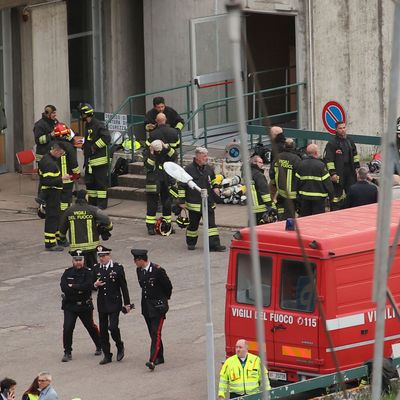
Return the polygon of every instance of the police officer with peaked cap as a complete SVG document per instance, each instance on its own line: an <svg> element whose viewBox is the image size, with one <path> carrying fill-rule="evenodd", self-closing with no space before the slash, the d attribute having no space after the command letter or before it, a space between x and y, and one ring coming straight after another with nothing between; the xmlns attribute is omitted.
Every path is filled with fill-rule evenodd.
<svg viewBox="0 0 400 400"><path fill-rule="evenodd" d="M100 343L99 330L93 319L93 304L91 296L92 292L92 271L84 266L84 258L82 250L70 251L73 266L65 270L61 278L60 286L63 293L62 308L64 312L63 338L64 354L61 362L69 362L72 358L72 343L73 333L77 318L79 318L88 332L96 347L95 355L101 355L101 348Z"/></svg>
<svg viewBox="0 0 400 400"><path fill-rule="evenodd" d="M112 354L110 351L109 330L117 348L117 361L121 361L124 356L124 344L121 338L119 326L119 315L122 310L126 313L130 312L130 298L124 271L124 267L111 259L111 249L101 245L97 246L97 254L100 261L94 266L93 277L93 287L98 290L97 303L97 307L99 315L100 335L101 347L105 357L99 362L102 365L112 362Z"/></svg>
<svg viewBox="0 0 400 400"><path fill-rule="evenodd" d="M148 251L144 249L132 249L131 252L134 258L134 261L137 267L137 275L139 283L142 289L141 306L143 315L147 325L151 340L151 344L149 361L145 364L150 370L154 370L155 366L164 363L163 344L161 338L161 333L164 321L169 307L168 302L172 293L172 284L165 270L159 265L148 261Z"/></svg>

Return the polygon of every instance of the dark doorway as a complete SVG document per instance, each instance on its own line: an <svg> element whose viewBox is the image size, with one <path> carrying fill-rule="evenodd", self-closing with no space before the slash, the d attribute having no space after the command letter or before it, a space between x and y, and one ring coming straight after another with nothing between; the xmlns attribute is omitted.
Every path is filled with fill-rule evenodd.
<svg viewBox="0 0 400 400"><path fill-rule="evenodd" d="M250 75L248 79L248 90L253 92L253 88L262 89L273 88L288 85L296 82L296 58L295 17L272 14L254 13L247 13L246 18L246 30L247 44L246 48L247 68ZM296 88L291 89L283 89L264 94L261 100L251 98L249 106L250 118L267 115L272 116L270 123L275 124L295 125L296 116L295 112L297 108L296 101ZM275 115L290 112L294 112L285 116L273 117ZM261 102L267 108L262 112Z"/></svg>

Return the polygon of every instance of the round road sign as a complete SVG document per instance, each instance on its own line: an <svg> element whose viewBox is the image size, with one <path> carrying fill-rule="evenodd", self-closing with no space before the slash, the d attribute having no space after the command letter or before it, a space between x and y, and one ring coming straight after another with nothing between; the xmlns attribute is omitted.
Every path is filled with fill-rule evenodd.
<svg viewBox="0 0 400 400"><path fill-rule="evenodd" d="M344 110L342 106L338 103L334 101L330 101L323 107L322 116L322 120L327 131L332 134L336 134L336 122L341 121L346 122L346 115Z"/></svg>

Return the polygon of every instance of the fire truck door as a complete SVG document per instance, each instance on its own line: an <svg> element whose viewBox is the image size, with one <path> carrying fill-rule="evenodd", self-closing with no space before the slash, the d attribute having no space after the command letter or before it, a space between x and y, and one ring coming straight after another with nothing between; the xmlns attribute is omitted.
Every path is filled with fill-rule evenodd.
<svg viewBox="0 0 400 400"><path fill-rule="evenodd" d="M318 283L316 263L311 263L311 271L308 272L305 263L301 260L282 258L277 263L280 268L278 274L280 290L276 294L277 298L275 300L277 306L274 313L269 316L273 324L271 331L274 337L275 355L276 366L283 367L296 364L300 370L311 371L318 367L320 363L318 351L318 326L320 322L315 300L315 287Z"/></svg>

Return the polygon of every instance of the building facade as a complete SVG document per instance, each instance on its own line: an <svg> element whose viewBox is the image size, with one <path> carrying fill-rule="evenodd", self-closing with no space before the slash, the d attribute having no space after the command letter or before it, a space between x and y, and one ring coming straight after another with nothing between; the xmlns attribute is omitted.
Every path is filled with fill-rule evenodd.
<svg viewBox="0 0 400 400"><path fill-rule="evenodd" d="M32 147L34 143L32 129L34 122L39 119L46 103L57 106L59 120L69 124L72 110L83 100L93 104L98 112L113 112L127 96L171 87L191 82L196 79L228 81L231 73L231 57L225 12L225 0L0 0L0 99L7 117L7 127L0 136L0 172L14 169L16 151ZM301 129L324 130L322 111L326 102L339 101L346 113L349 132L368 135L380 134L386 129L390 70L391 40L394 6L391 1L338 0L334 2L327 0L243 0L243 73L246 89L277 87L283 84L305 83L302 87L268 97L258 104L248 101L249 115L264 102L268 114L299 110L297 121ZM207 89L191 88L192 111L207 101L233 93L231 86L222 85ZM182 92L166 93L167 102L179 111L185 110L186 98ZM151 104L150 96L145 103L138 102L132 112L142 114Z"/></svg>

